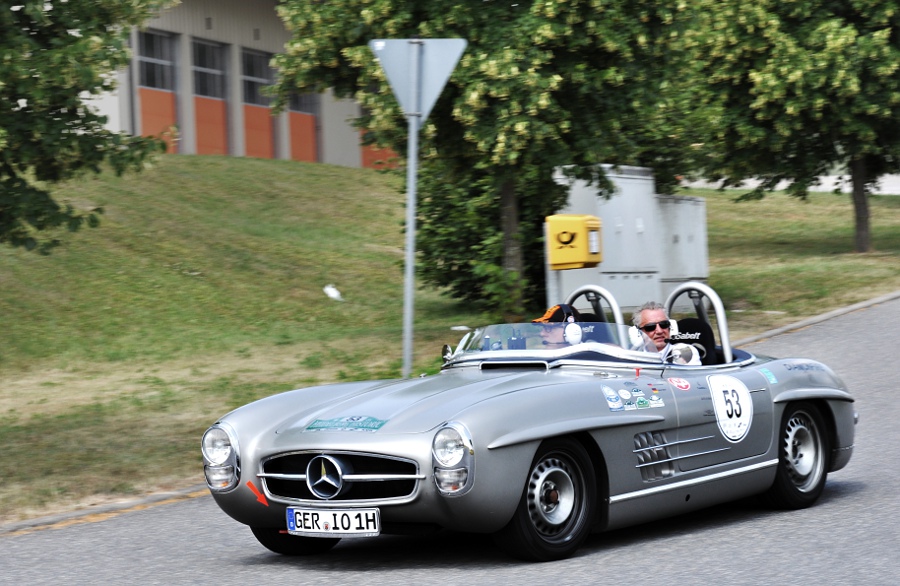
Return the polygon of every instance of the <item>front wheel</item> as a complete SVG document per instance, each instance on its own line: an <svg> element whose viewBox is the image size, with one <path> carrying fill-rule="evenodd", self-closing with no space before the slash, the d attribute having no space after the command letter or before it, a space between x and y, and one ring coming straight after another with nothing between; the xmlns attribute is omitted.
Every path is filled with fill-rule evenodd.
<svg viewBox="0 0 900 586"><path fill-rule="evenodd" d="M765 496L767 501L775 507L785 509L798 509L808 507L815 503L823 491L827 476L829 453L829 440L823 418L818 408L810 403L796 403L790 405L785 409L778 438L779 461L775 481Z"/></svg>
<svg viewBox="0 0 900 586"><path fill-rule="evenodd" d="M324 553L333 548L341 540L337 538L319 538L290 535L283 530L275 528L265 528L251 527L251 530L258 541L264 546L275 553L292 556L314 555Z"/></svg>
<svg viewBox="0 0 900 586"><path fill-rule="evenodd" d="M596 478L589 456L582 445L572 439L555 439L542 443L533 461L519 505L508 525L494 536L496 543L511 555L529 561L548 561L566 558L574 553L590 533L595 509Z"/></svg>

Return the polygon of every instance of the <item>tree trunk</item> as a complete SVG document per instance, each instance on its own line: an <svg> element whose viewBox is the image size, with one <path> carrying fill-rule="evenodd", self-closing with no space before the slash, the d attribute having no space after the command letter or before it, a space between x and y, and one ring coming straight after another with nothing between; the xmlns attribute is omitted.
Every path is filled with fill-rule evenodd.
<svg viewBox="0 0 900 586"><path fill-rule="evenodd" d="M518 197L513 180L507 180L502 185L500 192L501 227L503 236L503 269L512 277L509 282L512 283L509 293L510 309L515 308L514 311L521 311L523 293L519 285L519 278L524 272L524 262L521 241L519 231L519 214Z"/></svg>
<svg viewBox="0 0 900 586"><path fill-rule="evenodd" d="M852 192L852 197L854 205L855 219L855 252L869 252L871 248L870 221L868 198L866 190L867 170L864 158L860 157L851 160Z"/></svg>

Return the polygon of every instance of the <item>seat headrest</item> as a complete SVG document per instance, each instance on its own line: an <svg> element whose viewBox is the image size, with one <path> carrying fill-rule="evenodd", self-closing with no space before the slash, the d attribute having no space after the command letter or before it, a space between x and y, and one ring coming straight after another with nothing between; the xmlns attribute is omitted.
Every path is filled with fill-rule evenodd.
<svg viewBox="0 0 900 586"><path fill-rule="evenodd" d="M705 322L698 318L685 318L678 321L678 332L671 334L669 339L671 344L680 343L690 344L697 348L700 355L702 364L707 365L717 364L717 357L715 347L715 338L711 326Z"/></svg>

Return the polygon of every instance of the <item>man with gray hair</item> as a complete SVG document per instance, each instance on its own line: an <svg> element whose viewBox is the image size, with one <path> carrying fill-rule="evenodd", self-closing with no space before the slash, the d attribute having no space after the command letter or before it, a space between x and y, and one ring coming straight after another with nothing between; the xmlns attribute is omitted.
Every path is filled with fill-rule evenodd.
<svg viewBox="0 0 900 586"><path fill-rule="evenodd" d="M670 361L678 364L701 365L699 355L689 345L679 344L674 347L669 342L671 327L671 321L663 305L652 300L642 305L633 315L633 323L636 328L645 334L654 345L664 361Z"/></svg>

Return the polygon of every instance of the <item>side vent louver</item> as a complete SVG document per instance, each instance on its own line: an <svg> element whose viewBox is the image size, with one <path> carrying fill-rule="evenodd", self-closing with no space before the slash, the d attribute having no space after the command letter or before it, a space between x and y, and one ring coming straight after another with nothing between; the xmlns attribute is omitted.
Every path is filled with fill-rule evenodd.
<svg viewBox="0 0 900 586"><path fill-rule="evenodd" d="M674 466L664 432L643 432L634 436L634 452L637 456L638 468L640 468L643 480L648 481L660 480L672 476L674 472Z"/></svg>

